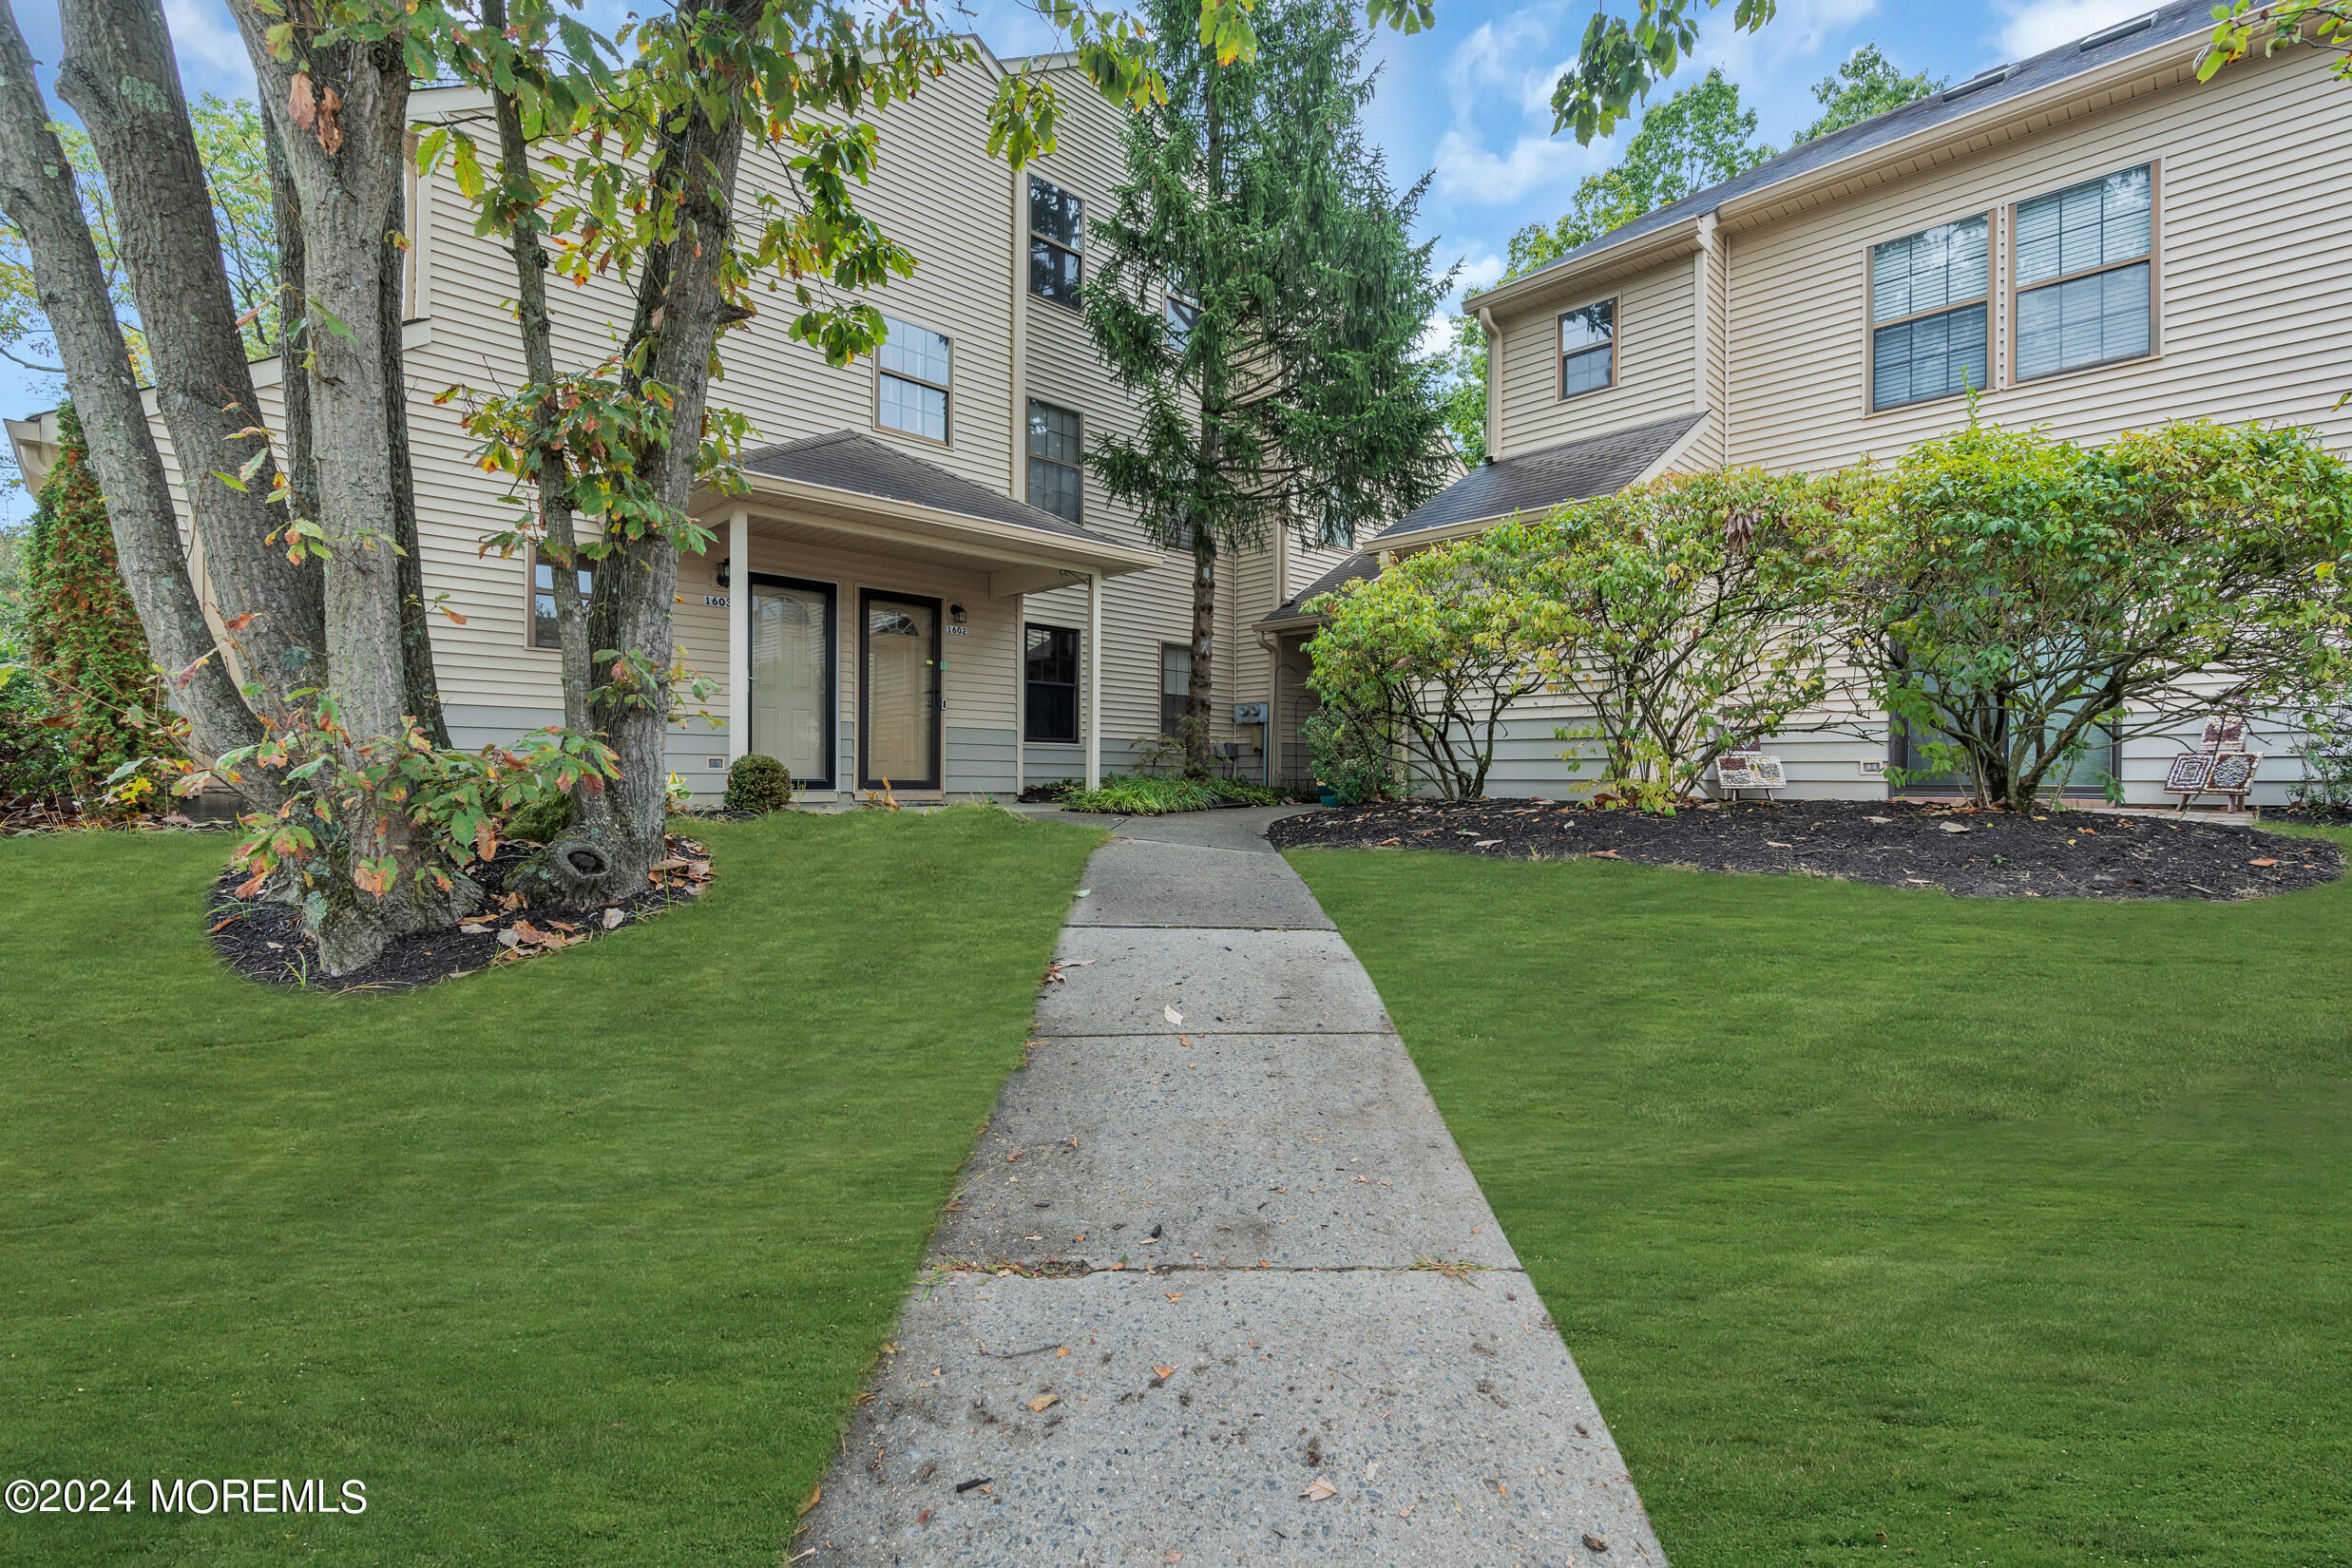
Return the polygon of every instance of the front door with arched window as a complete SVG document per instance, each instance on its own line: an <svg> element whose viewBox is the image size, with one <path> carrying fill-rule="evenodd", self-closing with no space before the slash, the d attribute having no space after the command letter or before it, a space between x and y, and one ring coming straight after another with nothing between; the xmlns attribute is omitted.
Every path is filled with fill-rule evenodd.
<svg viewBox="0 0 2352 1568"><path fill-rule="evenodd" d="M943 711L941 677L941 602L938 599L867 590L861 596L861 656L859 747L863 789L941 789L941 744Z"/></svg>

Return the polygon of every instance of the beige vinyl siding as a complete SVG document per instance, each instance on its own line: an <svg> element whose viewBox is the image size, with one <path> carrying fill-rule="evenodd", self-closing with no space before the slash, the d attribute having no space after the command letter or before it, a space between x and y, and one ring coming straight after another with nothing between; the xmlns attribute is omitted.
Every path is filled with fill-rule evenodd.
<svg viewBox="0 0 2352 1568"><path fill-rule="evenodd" d="M1507 456L1686 411L1700 405L1694 294L1694 258L1685 256L1646 272L1572 296L1562 296L1500 319L1502 445L1497 456ZM1615 385L1564 399L1559 394L1558 318L1560 312L1615 296Z"/></svg>
<svg viewBox="0 0 2352 1568"><path fill-rule="evenodd" d="M1731 290L1731 459L1781 469L1831 468L1865 457L1884 459L1965 420L1966 401L1955 398L1867 413L1864 259L1869 244L1977 212L1995 213L1995 386L1981 399L1982 417L2012 427L2044 424L2060 439L2096 441L2173 417L2285 420L2318 425L2337 443L2352 434L2352 416L2334 410L2352 354L2352 320L2312 306L2342 276L2352 242L2352 214L2341 182L2323 175L2352 150L2352 119L2323 58L2300 52L2232 66L2209 84L2173 87L1738 236ZM2157 164L2157 356L2011 384L2008 211L2017 201L2149 162Z"/></svg>

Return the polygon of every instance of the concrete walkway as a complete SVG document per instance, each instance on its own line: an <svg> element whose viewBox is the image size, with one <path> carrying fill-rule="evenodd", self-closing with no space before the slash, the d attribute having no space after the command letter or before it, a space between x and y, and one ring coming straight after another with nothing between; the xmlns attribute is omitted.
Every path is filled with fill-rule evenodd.
<svg viewBox="0 0 2352 1568"><path fill-rule="evenodd" d="M1664 1558L1600 1414L1426 1093L1369 980L1304 885L1261 836L1276 810L1122 820L1095 857L1042 999L1027 1064L1007 1082L836 1463L788 1558L825 1564L1663 1564Z"/></svg>

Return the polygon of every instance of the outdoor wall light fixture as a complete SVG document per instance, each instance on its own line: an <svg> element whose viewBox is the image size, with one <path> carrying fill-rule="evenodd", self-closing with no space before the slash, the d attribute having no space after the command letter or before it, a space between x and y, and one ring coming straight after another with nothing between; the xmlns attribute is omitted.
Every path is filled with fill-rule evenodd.
<svg viewBox="0 0 2352 1568"><path fill-rule="evenodd" d="M721 588L727 588L730 584L730 575L731 558L721 558L715 567L715 578L716 585Z"/></svg>
<svg viewBox="0 0 2352 1568"><path fill-rule="evenodd" d="M966 612L965 607L959 603L951 603L948 607L949 616L952 623L960 626L966 623Z"/></svg>

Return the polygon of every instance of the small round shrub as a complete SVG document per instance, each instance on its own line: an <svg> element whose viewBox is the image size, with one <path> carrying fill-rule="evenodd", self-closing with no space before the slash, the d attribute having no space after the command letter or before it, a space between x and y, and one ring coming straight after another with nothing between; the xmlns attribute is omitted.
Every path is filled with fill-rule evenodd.
<svg viewBox="0 0 2352 1568"><path fill-rule="evenodd" d="M723 805L730 811L766 813L786 809L792 804L793 787L790 772L777 759L759 754L747 754L729 768Z"/></svg>

